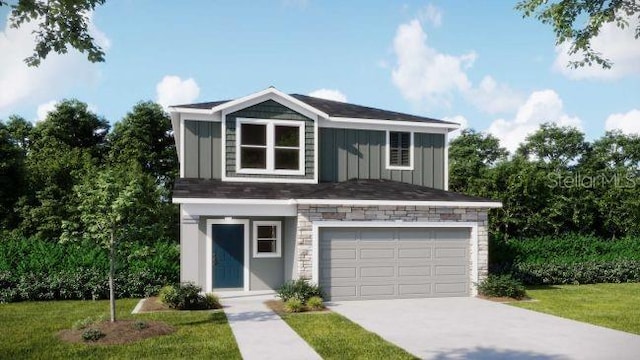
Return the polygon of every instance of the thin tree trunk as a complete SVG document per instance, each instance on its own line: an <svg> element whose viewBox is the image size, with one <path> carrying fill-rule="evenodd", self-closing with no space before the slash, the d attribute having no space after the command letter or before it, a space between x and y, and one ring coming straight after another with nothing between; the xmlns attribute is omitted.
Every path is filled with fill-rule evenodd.
<svg viewBox="0 0 640 360"><path fill-rule="evenodd" d="M110 248L110 256L109 254L110 262L109 280L110 300L110 314L111 322L116 322L115 292L114 286L115 266L115 229L113 228L111 229Z"/></svg>

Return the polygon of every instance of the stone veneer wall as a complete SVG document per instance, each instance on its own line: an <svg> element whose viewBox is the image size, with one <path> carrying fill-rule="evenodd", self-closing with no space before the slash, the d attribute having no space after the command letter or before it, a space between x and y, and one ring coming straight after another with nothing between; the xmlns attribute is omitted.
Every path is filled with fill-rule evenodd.
<svg viewBox="0 0 640 360"><path fill-rule="evenodd" d="M388 221L401 220L405 222L475 222L478 226L477 232L478 240L478 272L480 281L484 279L488 273L488 209L484 208L410 206L360 206L340 205L336 206L328 205L298 205L296 242L297 240L297 268L299 277L312 278L312 261L313 257L312 250L313 222L320 221Z"/></svg>

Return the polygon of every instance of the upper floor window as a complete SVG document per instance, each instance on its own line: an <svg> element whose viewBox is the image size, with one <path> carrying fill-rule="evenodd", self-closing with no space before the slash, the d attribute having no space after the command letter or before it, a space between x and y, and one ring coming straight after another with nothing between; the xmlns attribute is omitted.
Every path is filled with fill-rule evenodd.
<svg viewBox="0 0 640 360"><path fill-rule="evenodd" d="M387 169L408 170L413 170L413 133L409 132L391 131L387 131Z"/></svg>
<svg viewBox="0 0 640 360"><path fill-rule="evenodd" d="M243 119L237 119L237 172L242 173L296 175L304 175L304 123L299 121L252 119Z"/></svg>

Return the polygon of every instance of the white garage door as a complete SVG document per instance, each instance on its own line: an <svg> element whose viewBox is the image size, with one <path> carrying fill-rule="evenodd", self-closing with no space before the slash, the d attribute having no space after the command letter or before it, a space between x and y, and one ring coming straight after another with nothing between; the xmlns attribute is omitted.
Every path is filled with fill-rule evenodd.
<svg viewBox="0 0 640 360"><path fill-rule="evenodd" d="M330 300L351 300L432 297L469 296L470 282L470 253L469 249L470 229L466 228L325 228L320 231L319 258L320 284Z"/></svg>

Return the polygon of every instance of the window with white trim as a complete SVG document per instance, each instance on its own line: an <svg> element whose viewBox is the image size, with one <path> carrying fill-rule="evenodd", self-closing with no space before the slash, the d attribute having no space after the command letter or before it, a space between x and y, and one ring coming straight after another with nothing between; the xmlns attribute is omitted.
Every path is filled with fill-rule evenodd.
<svg viewBox="0 0 640 360"><path fill-rule="evenodd" d="M412 170L413 168L413 132L391 131L387 131L387 169Z"/></svg>
<svg viewBox="0 0 640 360"><path fill-rule="evenodd" d="M243 119L237 119L237 173L297 175L304 175L304 122L298 121L255 119Z"/></svg>
<svg viewBox="0 0 640 360"><path fill-rule="evenodd" d="M281 257L281 221L253 221L253 257L257 258L260 257Z"/></svg>

